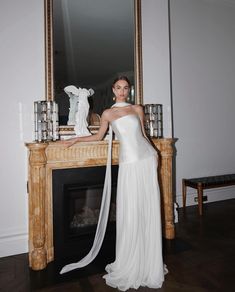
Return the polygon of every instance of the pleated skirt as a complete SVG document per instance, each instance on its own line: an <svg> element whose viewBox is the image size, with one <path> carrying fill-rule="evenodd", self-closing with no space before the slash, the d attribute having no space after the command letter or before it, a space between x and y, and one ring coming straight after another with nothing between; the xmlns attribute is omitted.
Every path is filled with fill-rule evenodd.
<svg viewBox="0 0 235 292"><path fill-rule="evenodd" d="M161 219L160 196L157 174L157 156L152 156L130 163L121 163L119 166L117 192L116 236L116 257L114 262L106 266L107 274L103 276L107 285L125 291L130 288L138 289L141 286L146 286L150 288L160 288L164 280L164 276L168 271L163 263L162 254L162 238Z"/></svg>

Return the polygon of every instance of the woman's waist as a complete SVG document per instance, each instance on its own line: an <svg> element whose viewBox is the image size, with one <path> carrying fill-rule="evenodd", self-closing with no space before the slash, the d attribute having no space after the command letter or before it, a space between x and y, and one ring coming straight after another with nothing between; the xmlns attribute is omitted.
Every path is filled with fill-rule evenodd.
<svg viewBox="0 0 235 292"><path fill-rule="evenodd" d="M157 155L157 152L147 141L147 139L145 143L136 143L138 144L131 143L133 144L120 143L119 162L119 163L126 162L132 162L155 155Z"/></svg>

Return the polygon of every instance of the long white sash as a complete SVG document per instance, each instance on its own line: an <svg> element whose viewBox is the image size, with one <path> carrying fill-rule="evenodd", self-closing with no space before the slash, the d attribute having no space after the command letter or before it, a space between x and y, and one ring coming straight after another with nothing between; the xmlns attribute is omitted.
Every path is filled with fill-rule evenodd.
<svg viewBox="0 0 235 292"><path fill-rule="evenodd" d="M93 245L89 253L83 258L79 261L78 262L69 264L63 267L59 274L62 274L68 272L72 270L86 266L94 260L101 248L103 241L107 225L108 218L110 205L111 193L111 167L112 145L112 128L110 124L109 128L108 147L108 153L106 170L105 177L102 199L100 211L97 227Z"/></svg>

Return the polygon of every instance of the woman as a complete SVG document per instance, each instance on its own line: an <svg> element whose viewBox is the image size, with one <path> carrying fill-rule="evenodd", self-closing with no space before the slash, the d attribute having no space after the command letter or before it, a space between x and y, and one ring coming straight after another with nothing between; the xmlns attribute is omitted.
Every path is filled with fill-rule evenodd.
<svg viewBox="0 0 235 292"><path fill-rule="evenodd" d="M130 89L130 83L126 76L121 76L113 82L112 89L116 99L116 103L111 108L104 111L101 117L101 125L97 134L91 136L75 138L65 142L69 146L81 141L94 141L101 140L105 134L110 124L110 134L114 131L120 143L119 168L117 190L116 239L116 258L114 262L106 266L107 273L104 277L107 285L117 288L124 291L130 288L138 288L141 286L147 286L151 288L160 288L164 280L164 275L168 272L162 261L161 223L160 210L160 199L159 188L157 180L157 153L147 139L144 129L144 115L142 106L138 105L132 105L126 102ZM93 246L88 255L83 259L77 263L71 264L66 266L62 269L61 273L84 266L91 262L97 254L102 243L106 225L109 202L109 195L105 197L110 191L110 168L107 167L106 176L99 221ZM110 167L110 150L109 152L108 163Z"/></svg>

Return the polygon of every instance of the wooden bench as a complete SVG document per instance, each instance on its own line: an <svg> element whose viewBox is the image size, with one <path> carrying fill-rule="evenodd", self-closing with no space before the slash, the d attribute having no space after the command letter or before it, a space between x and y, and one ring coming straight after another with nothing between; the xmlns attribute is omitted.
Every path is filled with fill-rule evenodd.
<svg viewBox="0 0 235 292"><path fill-rule="evenodd" d="M186 203L187 186L193 188L197 189L198 200L199 214L202 215L203 199L203 190L206 189L213 188L217 188L227 186L235 185L235 174L229 174L225 175L221 175L204 177L197 178L183 179L182 180L182 188L183 206L184 210L186 206Z"/></svg>

